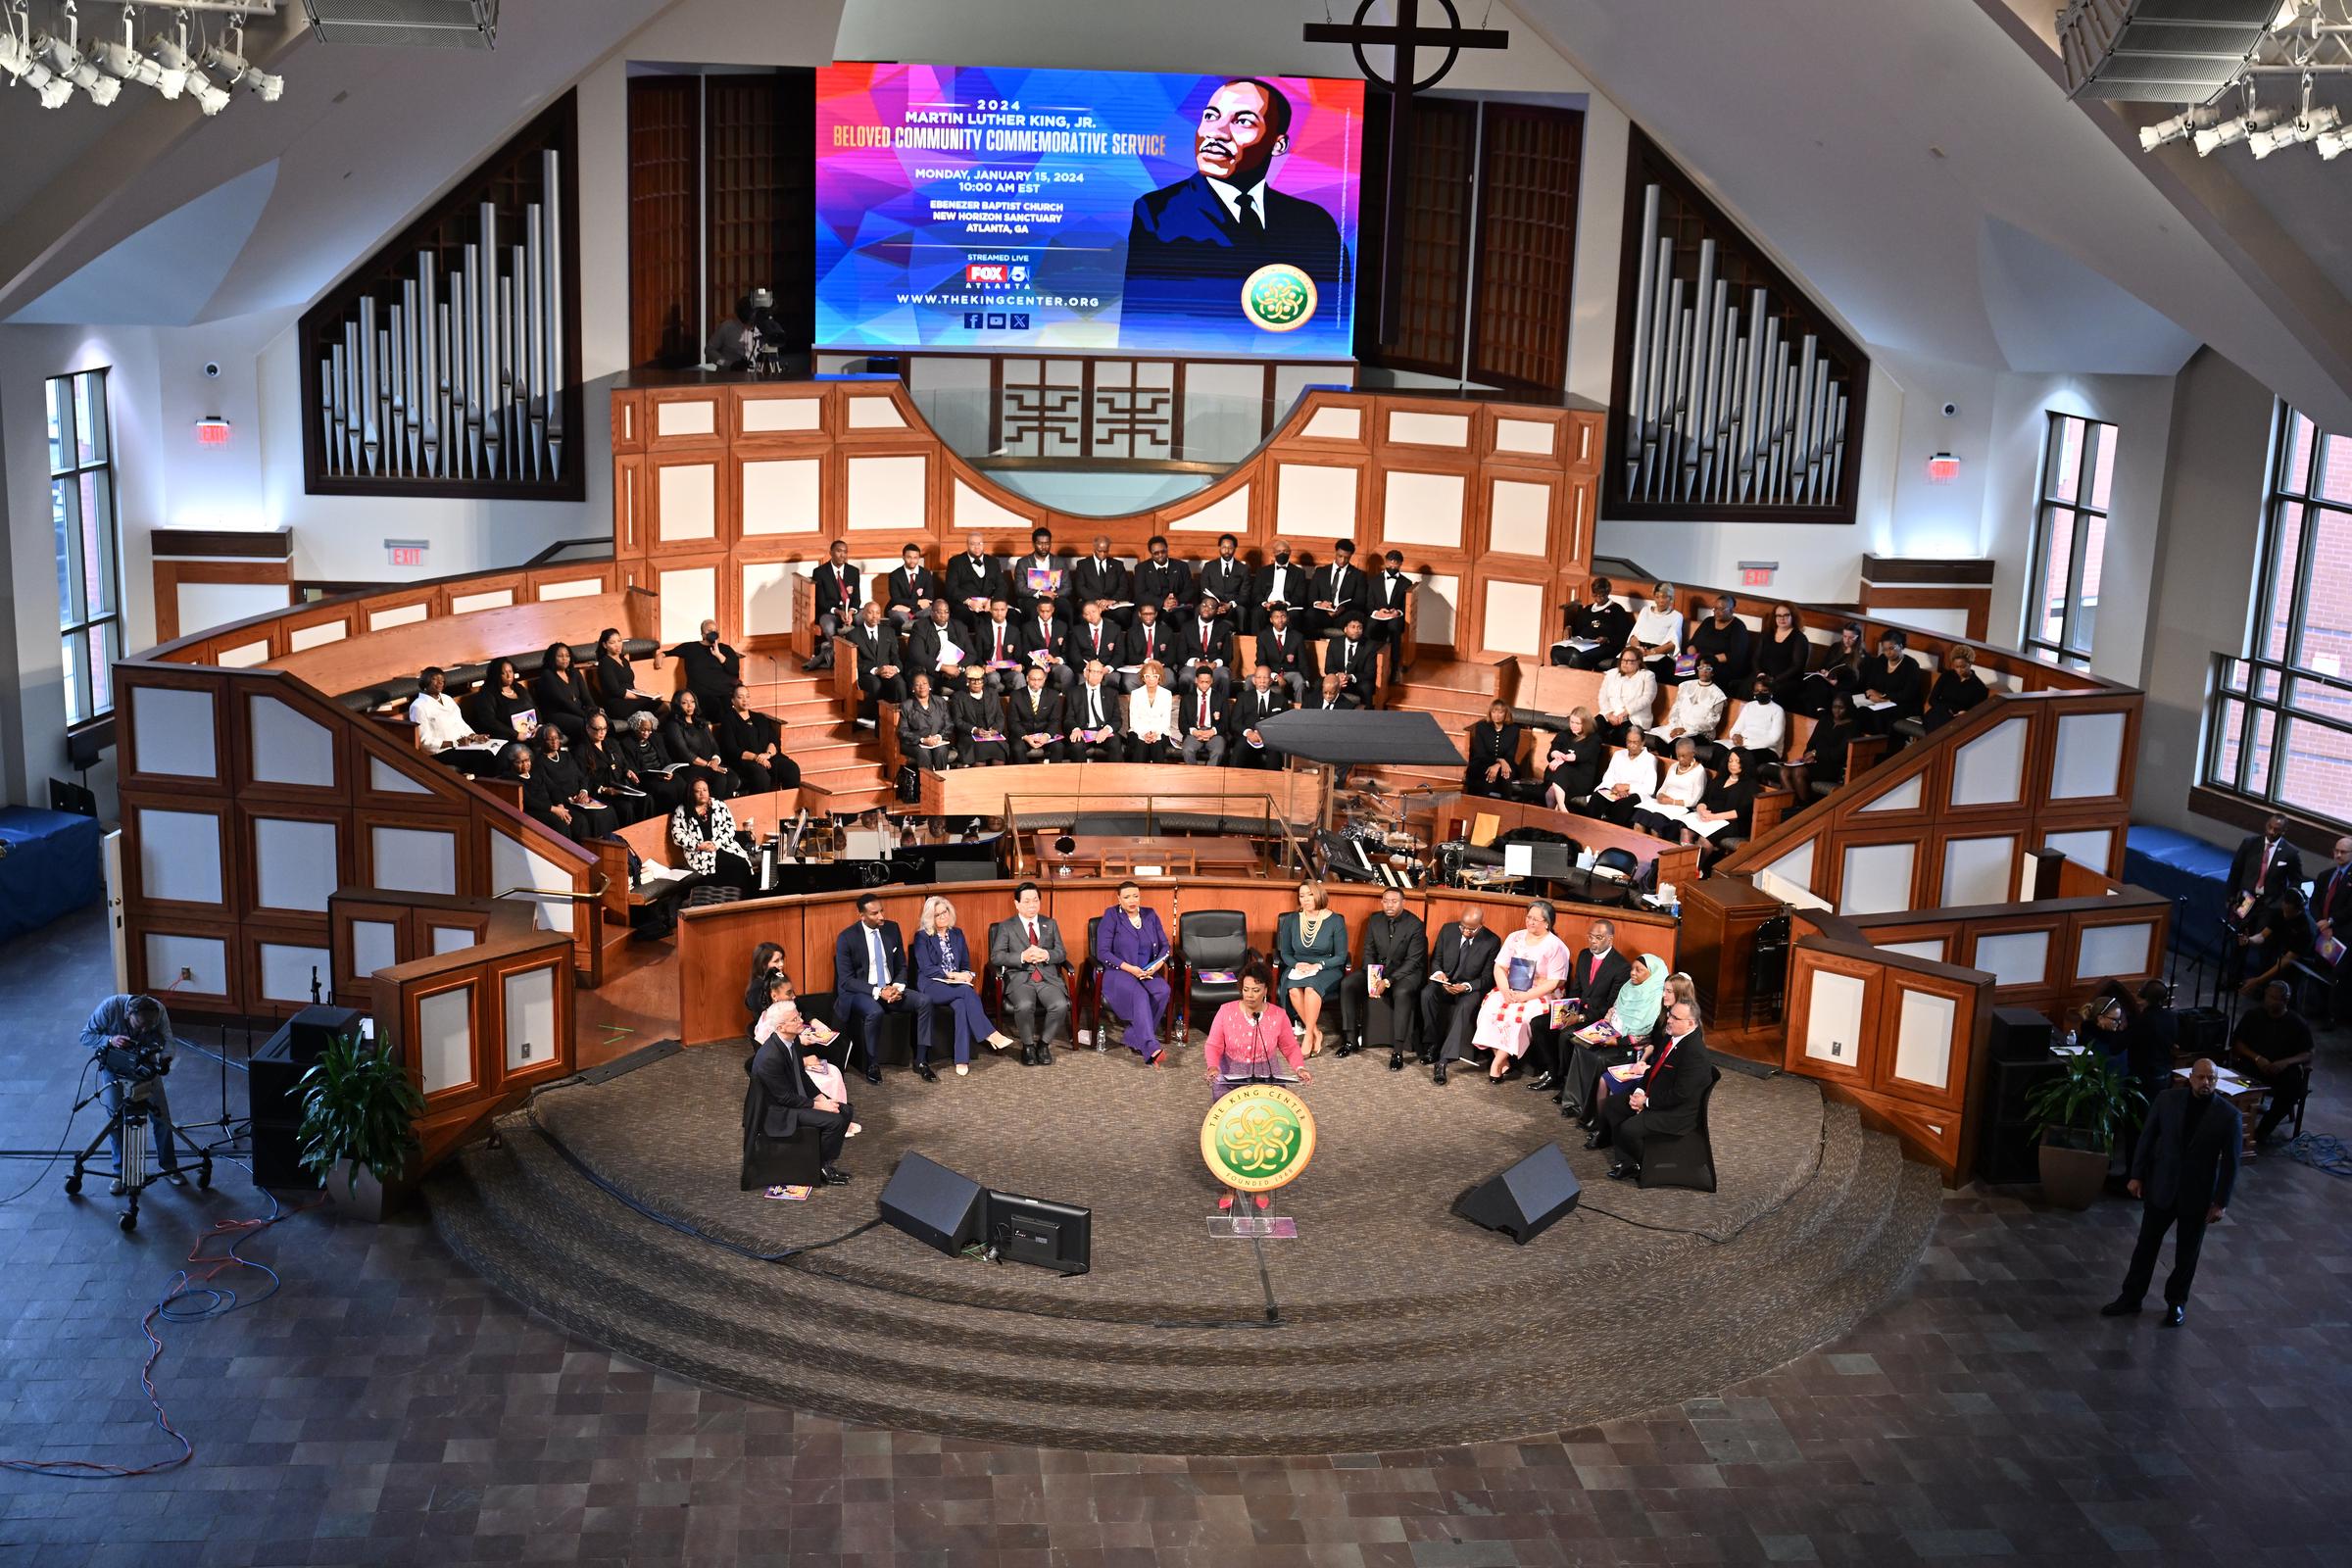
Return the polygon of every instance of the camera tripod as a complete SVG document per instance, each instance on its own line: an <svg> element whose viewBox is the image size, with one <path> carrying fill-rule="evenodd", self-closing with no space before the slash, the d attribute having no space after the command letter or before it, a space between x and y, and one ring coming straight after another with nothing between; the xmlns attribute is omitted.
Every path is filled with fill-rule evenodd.
<svg viewBox="0 0 2352 1568"><path fill-rule="evenodd" d="M149 1169L153 1107L146 1092L152 1080L124 1083L118 1104L103 1127L76 1157L63 1188L69 1197L79 1196L88 1164L118 1132L122 1138L121 1164L111 1172L102 1168L99 1173L112 1177L111 1193L128 1200L118 1220L125 1233L136 1229L141 1193L167 1174ZM197 1188L205 1191L211 1187L213 1163L211 1152L198 1150Z"/></svg>

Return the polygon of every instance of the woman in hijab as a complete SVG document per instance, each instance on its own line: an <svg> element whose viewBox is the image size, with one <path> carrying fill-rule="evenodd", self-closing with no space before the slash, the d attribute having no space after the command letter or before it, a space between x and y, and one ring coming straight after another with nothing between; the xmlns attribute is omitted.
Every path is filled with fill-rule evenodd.
<svg viewBox="0 0 2352 1568"><path fill-rule="evenodd" d="M1599 1148L1597 1130L1603 1126L1600 1108L1611 1093L1623 1093L1625 1082L1638 1081L1654 1046L1653 1037L1661 1024L1666 1006L1678 997L1670 988L1669 966L1661 956L1645 954L1637 957L1608 1016L1575 1036L1579 1042L1602 1051L1623 1052L1622 1059L1604 1066L1585 1100L1579 1123L1593 1131L1585 1147Z"/></svg>

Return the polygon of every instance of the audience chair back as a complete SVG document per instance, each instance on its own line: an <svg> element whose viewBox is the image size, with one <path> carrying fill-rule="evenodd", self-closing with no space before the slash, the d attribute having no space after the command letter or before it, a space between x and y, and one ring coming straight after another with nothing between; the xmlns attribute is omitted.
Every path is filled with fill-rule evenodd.
<svg viewBox="0 0 2352 1568"><path fill-rule="evenodd" d="M1239 1000L1239 980L1219 981L1200 979L1199 970L1238 971L1248 950L1247 921L1243 911L1207 908L1179 914L1176 941L1185 995L1182 1014L1188 1026L1200 1027L1202 1007L1212 1015L1224 1003Z"/></svg>

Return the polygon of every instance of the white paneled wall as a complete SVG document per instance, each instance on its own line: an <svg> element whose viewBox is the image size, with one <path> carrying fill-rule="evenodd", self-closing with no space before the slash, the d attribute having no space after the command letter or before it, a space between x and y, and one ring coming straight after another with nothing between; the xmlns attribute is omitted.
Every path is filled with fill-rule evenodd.
<svg viewBox="0 0 2352 1568"><path fill-rule="evenodd" d="M138 685L132 692L131 715L136 765L141 773L213 779L218 773L216 717L214 696L203 691Z"/></svg>
<svg viewBox="0 0 2352 1568"><path fill-rule="evenodd" d="M324 726L274 698L251 693L247 703L253 781L328 788L336 784L333 733Z"/></svg>

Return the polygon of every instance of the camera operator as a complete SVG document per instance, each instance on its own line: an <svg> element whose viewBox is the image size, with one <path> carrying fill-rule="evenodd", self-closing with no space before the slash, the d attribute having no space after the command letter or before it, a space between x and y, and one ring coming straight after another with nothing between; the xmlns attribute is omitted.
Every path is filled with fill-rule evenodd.
<svg viewBox="0 0 2352 1568"><path fill-rule="evenodd" d="M151 1136L164 1171L175 1185L185 1185L179 1171L178 1146L182 1139L172 1120L162 1078L172 1066L173 1035L167 1011L157 999L148 996L115 995L100 1004L90 1017L80 1037L82 1047L96 1054L106 1078L103 1091L110 1116L120 1113L126 1096L144 1099L157 1131ZM123 1168L123 1140L119 1125L111 1141L122 1182L135 1185L141 1173Z"/></svg>

